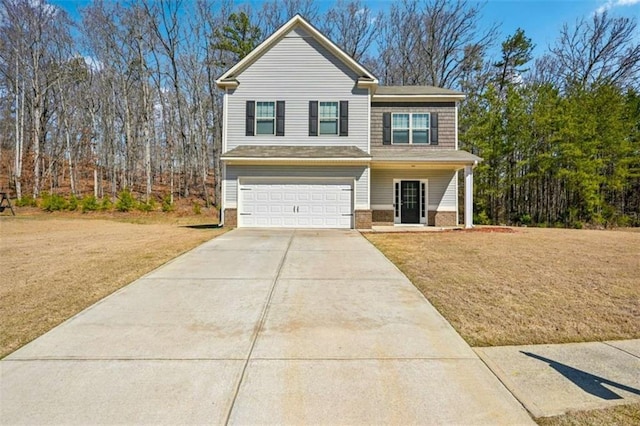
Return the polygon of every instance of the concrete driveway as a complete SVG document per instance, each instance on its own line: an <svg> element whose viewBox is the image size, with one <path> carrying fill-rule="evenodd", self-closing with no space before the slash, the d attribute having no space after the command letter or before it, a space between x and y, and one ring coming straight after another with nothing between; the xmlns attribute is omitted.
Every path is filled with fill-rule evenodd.
<svg viewBox="0 0 640 426"><path fill-rule="evenodd" d="M172 261L93 306L1 361L0 423L32 423L277 424L532 424L529 415L459 336L394 265L355 231L233 230Z"/></svg>

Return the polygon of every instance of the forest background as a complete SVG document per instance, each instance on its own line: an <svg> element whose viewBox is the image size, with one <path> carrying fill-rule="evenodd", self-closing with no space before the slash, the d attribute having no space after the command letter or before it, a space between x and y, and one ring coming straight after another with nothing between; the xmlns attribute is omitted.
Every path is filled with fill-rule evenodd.
<svg viewBox="0 0 640 426"><path fill-rule="evenodd" d="M462 0L405 0L391 3L383 10L373 10L365 0L338 0L330 5L312 0L287 0L237 4L223 0L89 1L72 16L64 9L41 0L0 0L0 191L9 192L19 205L39 205L46 209L127 209L135 205L144 210L170 210L178 200L199 200L208 207L220 205L220 165L222 122L222 92L215 87L215 79L295 14L301 14L351 56L372 71L383 85L431 85L463 91L467 96L459 110L460 147L485 159L475 170L474 205L475 223L578 227L587 226L640 226L640 34L635 17L617 16L606 6L563 26L548 46L538 46L534 57L535 42L521 29L503 37L497 24L488 25L482 18L484 5Z"/></svg>

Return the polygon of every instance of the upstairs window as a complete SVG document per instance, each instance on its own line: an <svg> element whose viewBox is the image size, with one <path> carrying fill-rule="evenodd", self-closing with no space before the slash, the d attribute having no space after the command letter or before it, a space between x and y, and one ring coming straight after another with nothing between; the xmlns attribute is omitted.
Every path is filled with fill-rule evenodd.
<svg viewBox="0 0 640 426"><path fill-rule="evenodd" d="M262 102L258 101L256 104L256 134L261 135L274 135L275 131L275 118L276 113L275 108L275 102Z"/></svg>
<svg viewBox="0 0 640 426"><path fill-rule="evenodd" d="M393 114L393 129L392 133L393 137L393 144L408 144L410 140L409 133L410 135L410 114Z"/></svg>
<svg viewBox="0 0 640 426"><path fill-rule="evenodd" d="M427 113L398 113L396 114L392 114L392 144L429 144L430 115Z"/></svg>
<svg viewBox="0 0 640 426"><path fill-rule="evenodd" d="M412 114L411 143L416 144L429 144L429 114Z"/></svg>
<svg viewBox="0 0 640 426"><path fill-rule="evenodd" d="M338 123L339 115L338 102L319 102L319 135L338 135Z"/></svg>
<svg viewBox="0 0 640 426"><path fill-rule="evenodd" d="M313 100L309 102L309 136L328 135L348 136L349 132L349 101L321 101Z"/></svg>

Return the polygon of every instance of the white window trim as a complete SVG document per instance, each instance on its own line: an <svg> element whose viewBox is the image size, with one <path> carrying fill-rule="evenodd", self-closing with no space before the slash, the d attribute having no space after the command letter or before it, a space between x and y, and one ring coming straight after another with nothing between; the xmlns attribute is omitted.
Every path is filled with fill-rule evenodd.
<svg viewBox="0 0 640 426"><path fill-rule="evenodd" d="M426 115L428 116L429 126L426 128L428 136L428 139L426 143L416 143L415 145L423 146L431 144L431 113L427 112L399 112L391 114L391 144L402 145L413 145L413 114ZM393 139L394 139L394 122L393 117L396 115L409 115L409 125L408 129L409 135L408 143L395 143ZM425 130L423 129L415 129L418 130ZM397 129L400 130L406 130L404 129Z"/></svg>
<svg viewBox="0 0 640 426"><path fill-rule="evenodd" d="M318 136L329 136L327 137L338 136L340 133L340 102L331 100L324 100L322 101L318 101ZM336 122L336 133L321 133L321 126L322 119L320 111L322 103L335 103L337 106L336 110L337 114L335 118ZM324 121L329 121L328 119Z"/></svg>
<svg viewBox="0 0 640 426"><path fill-rule="evenodd" d="M259 101L255 101L255 112L254 135L259 137L261 136L265 136L267 137L276 135L277 115L277 102L270 100L261 100ZM258 133L258 121L259 119L258 114L258 103L273 103L273 109L274 113L273 118L273 133ZM260 118L262 120L266 122L267 118Z"/></svg>
<svg viewBox="0 0 640 426"><path fill-rule="evenodd" d="M392 204L394 215L394 225L403 225L407 226L412 224L403 224L401 221L401 208L397 208L397 216L396 213L396 207L395 202L398 195L396 192L396 188L397 184L401 184L402 181L420 181L419 190L419 200L421 204L424 196L425 211L423 216L421 210L419 225L427 225L428 217L430 209L428 196L429 190L428 179L404 178L400 178L398 179L393 179L393 197ZM425 188L423 195L422 191L422 187L423 183ZM417 223L412 225L418 225Z"/></svg>

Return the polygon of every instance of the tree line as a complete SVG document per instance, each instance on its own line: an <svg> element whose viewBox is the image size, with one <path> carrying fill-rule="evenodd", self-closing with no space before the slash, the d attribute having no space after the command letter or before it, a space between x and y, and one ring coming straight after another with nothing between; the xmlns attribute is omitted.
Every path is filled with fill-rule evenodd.
<svg viewBox="0 0 640 426"><path fill-rule="evenodd" d="M219 205L223 93L215 87L215 79L298 12L354 58L364 64L386 85L432 85L464 91L468 97L460 105L460 147L484 158L475 173L475 210L477 222L579 226L583 224L640 225L640 45L636 20L603 12L566 24L544 53L533 59L534 42L520 29L500 41L498 26L482 23L482 6L463 0L405 0L391 3L387 10L375 12L362 0L338 0L326 9L312 0L272 0L253 7L228 0L141 0L128 2L95 0L80 10L77 20L43 0L0 0L0 186L20 199L41 197L43 191L113 199L126 188L144 200L198 197L211 205Z"/></svg>

